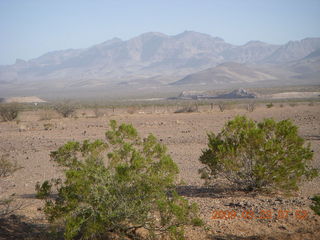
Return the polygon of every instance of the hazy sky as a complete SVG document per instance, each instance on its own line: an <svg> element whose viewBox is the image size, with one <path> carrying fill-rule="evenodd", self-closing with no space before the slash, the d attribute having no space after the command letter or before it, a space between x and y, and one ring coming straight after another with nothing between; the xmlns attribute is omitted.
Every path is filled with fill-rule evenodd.
<svg viewBox="0 0 320 240"><path fill-rule="evenodd" d="M0 0L0 64L11 64L18 58L28 60L50 51L71 48L84 48L104 41L114 37L119 37L126 40L145 32L152 31L160 32L171 35L175 35L186 30L192 30L220 37L230 43L240 45L250 40L260 40L270 43L282 44L290 40L299 40L306 37L320 37L320 0Z"/></svg>

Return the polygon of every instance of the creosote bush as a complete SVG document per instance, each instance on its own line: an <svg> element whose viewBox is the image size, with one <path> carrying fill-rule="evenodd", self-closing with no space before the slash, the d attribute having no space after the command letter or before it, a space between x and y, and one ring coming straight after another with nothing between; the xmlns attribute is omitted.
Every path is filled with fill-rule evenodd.
<svg viewBox="0 0 320 240"><path fill-rule="evenodd" d="M50 181L47 180L45 181L40 185L40 184L38 181L35 187L36 193L36 198L40 199L44 199L50 196L51 192L52 184L51 185Z"/></svg>
<svg viewBox="0 0 320 240"><path fill-rule="evenodd" d="M127 113L132 114L136 113L137 111L137 107L133 106L130 106L129 108L128 106Z"/></svg>
<svg viewBox="0 0 320 240"><path fill-rule="evenodd" d="M95 117L98 118L104 116L104 113L100 110L98 106L94 106L93 110L94 114Z"/></svg>
<svg viewBox="0 0 320 240"><path fill-rule="evenodd" d="M256 107L256 103L254 102L250 102L252 103L248 103L247 108L247 109L249 112L253 112Z"/></svg>
<svg viewBox="0 0 320 240"><path fill-rule="evenodd" d="M198 112L197 106L187 106L182 108L181 108L175 111L174 113L187 113Z"/></svg>
<svg viewBox="0 0 320 240"><path fill-rule="evenodd" d="M219 110L222 112L226 109L226 104L221 102L222 103L218 103Z"/></svg>
<svg viewBox="0 0 320 240"><path fill-rule="evenodd" d="M290 105L288 106L294 107L298 106L298 103L293 102L288 104Z"/></svg>
<svg viewBox="0 0 320 240"><path fill-rule="evenodd" d="M219 134L208 133L208 149L204 149L199 161L206 166L200 170L202 177L208 180L220 176L224 177L237 186L246 190L281 190L288 192L298 189L298 183L304 179L309 180L318 175L318 170L311 167L309 164L312 159L313 155L309 145L304 146L304 140L297 133L297 127L289 120L285 120L277 122L272 119L266 119L261 122L257 123L242 116L237 116L235 119L228 122Z"/></svg>
<svg viewBox="0 0 320 240"><path fill-rule="evenodd" d="M12 174L16 171L21 168L17 163L9 160L7 155L2 155L0 158L0 177L4 177L8 176Z"/></svg>
<svg viewBox="0 0 320 240"><path fill-rule="evenodd" d="M55 151L51 153L52 160L62 168L65 174L65 180L57 179L37 185L38 196L47 198L44 211L50 222L58 222L62 220L65 226L65 239L106 239L111 236L117 236L121 239L137 237L139 229L144 229L148 234L149 239L165 234L172 239L183 239L183 230L185 225L202 225L202 220L197 217L197 206L189 203L186 199L178 195L175 190L175 184L178 172L178 168L171 158L166 149L154 136L150 135L144 139L140 138L135 128L131 125L122 124L118 126L116 121L110 121L111 130L106 132L106 140L101 140L78 142L69 142ZM55 186L56 190L52 190L50 186ZM51 195L57 192L56 198Z"/></svg>
<svg viewBox="0 0 320 240"><path fill-rule="evenodd" d="M272 108L274 105L272 102L267 104L266 105L267 108Z"/></svg>
<svg viewBox="0 0 320 240"><path fill-rule="evenodd" d="M64 117L64 118L69 117L76 111L76 108L75 104L68 101L60 103L58 103L53 106L54 111L55 110Z"/></svg>
<svg viewBox="0 0 320 240"><path fill-rule="evenodd" d="M314 101L310 101L308 104L308 106L315 106L315 102Z"/></svg>
<svg viewBox="0 0 320 240"><path fill-rule="evenodd" d="M315 213L316 214L320 216L320 195L315 195L315 196L311 198L311 199L313 203L310 207Z"/></svg>
<svg viewBox="0 0 320 240"><path fill-rule="evenodd" d="M20 109L19 110L19 105L16 103L0 103L0 118L4 121L12 121L17 118L18 114Z"/></svg>
<svg viewBox="0 0 320 240"><path fill-rule="evenodd" d="M21 167L16 164L18 163L9 160L7 155L2 155L0 158L0 178L5 177L6 177L12 174L16 171L21 168ZM13 199L11 198L0 198L0 218L4 217L10 214L21 207L21 205L19 204L13 204Z"/></svg>

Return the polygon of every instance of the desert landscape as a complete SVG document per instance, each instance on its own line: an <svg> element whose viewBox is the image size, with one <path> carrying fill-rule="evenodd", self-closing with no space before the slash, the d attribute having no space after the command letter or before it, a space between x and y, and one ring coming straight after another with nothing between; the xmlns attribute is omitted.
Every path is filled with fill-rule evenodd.
<svg viewBox="0 0 320 240"><path fill-rule="evenodd" d="M0 240L185 240L320 240L320 1L313 0L299 1L286 0L248 1L227 0L140 1L92 1L64 0L46 1L29 0L25 1L0 1Z"/></svg>
<svg viewBox="0 0 320 240"><path fill-rule="evenodd" d="M62 172L50 160L50 153L70 140L81 141L87 139L104 139L109 121L113 119L121 123L131 123L143 137L150 133L154 134L160 141L168 147L168 151L180 169L179 177L183 184L178 187L178 192L189 200L198 204L200 209L200 215L206 224L206 228L188 228L186 232L186 239L317 239L320 233L319 223L320 219L309 207L311 203L310 197L319 193L320 178L301 185L300 191L289 197L281 193L269 195L256 192L244 192L227 187L217 181L214 185L206 186L198 173L201 164L198 160L202 150L207 146L207 132L213 132L218 133L227 121L238 115L244 115L252 119L259 121L265 118L272 118L276 120L291 119L299 128L299 134L310 144L314 154L314 167L320 168L320 107L319 102L302 101L293 102L285 101L268 107L263 103L257 104L253 110L249 111L240 103L231 105L222 112L217 105L204 104L199 106L196 112L184 113L173 113L182 107L173 105L161 106L102 108L97 109L83 108L77 109L73 116L68 118L63 118L52 110L40 109L27 110L20 112L16 121L8 122L0 122L0 153L17 162L22 168L16 171L13 175L1 179L0 190L0 198L13 197L13 206L19 206L6 220L1 220L0 229L0 239L49 239L54 237L48 233L50 228L42 210L44 202L35 197L35 184L44 180L62 176ZM238 216L234 219L219 219L217 212L222 211L235 211ZM268 219L260 219L256 217L264 211L271 211L272 216ZM253 211L254 215L253 219L245 218L245 211ZM281 211L288 211L286 217L280 218Z"/></svg>

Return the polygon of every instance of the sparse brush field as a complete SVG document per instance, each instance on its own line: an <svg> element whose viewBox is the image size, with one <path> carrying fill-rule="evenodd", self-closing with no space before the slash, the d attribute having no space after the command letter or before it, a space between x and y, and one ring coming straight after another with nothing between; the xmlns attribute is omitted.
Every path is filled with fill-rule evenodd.
<svg viewBox="0 0 320 240"><path fill-rule="evenodd" d="M211 104L206 103L194 105L173 104L150 105L120 106L113 107L95 106L91 108L77 108L70 117L64 118L52 109L32 109L21 111L14 121L0 122L0 156L5 155L7 159L15 161L21 168L11 175L0 179L0 199L11 197L21 207L4 220L0 220L0 239L62 239L62 235L51 233L43 211L44 201L36 198L35 185L51 179L64 176L50 159L50 152L56 150L68 141L76 141L104 139L110 120L115 120L119 123L131 123L138 131L142 137L147 137L149 133L154 134L160 141L168 147L168 152L180 169L179 178L183 184L176 191L189 200L198 204L200 212L200 216L207 225L202 228L188 227L185 231L186 239L317 239L320 235L320 216L316 215L309 207L313 204L311 198L320 193L320 177L316 178L310 182L302 184L299 191L290 196L278 193L272 194L240 191L223 181L217 179L213 185L205 186L198 171L202 166L199 161L203 149L207 147L207 133L212 132L216 133L220 132L226 122L238 115L244 115L253 120L260 121L266 118L273 118L277 120L291 119L299 128L298 133L310 144L314 154L313 166L320 169L320 102L273 102L271 107L266 106L271 101L264 103L256 103L250 110L246 102L234 103L226 102L222 112L217 103ZM187 106L191 108L197 107L196 111L174 113Z"/></svg>

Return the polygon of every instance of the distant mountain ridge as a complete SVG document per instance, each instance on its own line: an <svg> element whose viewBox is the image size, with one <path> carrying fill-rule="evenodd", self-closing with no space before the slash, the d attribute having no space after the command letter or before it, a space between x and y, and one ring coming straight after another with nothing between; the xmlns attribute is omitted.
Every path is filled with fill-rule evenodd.
<svg viewBox="0 0 320 240"><path fill-rule="evenodd" d="M301 59L305 57L315 51L319 49L320 49L320 43L319 38L306 38L300 41L290 41L286 44L284 45L279 48L268 57L264 60L264 62L273 63L280 63L294 61Z"/></svg>
<svg viewBox="0 0 320 240"><path fill-rule="evenodd" d="M276 79L276 77L262 70L252 68L244 64L237 63L233 62L227 62L229 63L224 63L212 68L207 69L199 72L188 75L180 80L171 84L174 85L197 84L207 85L210 84L238 83L253 82L265 80L271 80Z"/></svg>
<svg viewBox="0 0 320 240"><path fill-rule="evenodd" d="M85 49L72 49L49 52L37 58L26 61L18 59L14 65L0 66L0 89L12 84L16 86L37 89L50 87L59 89L67 87L72 88L98 87L128 83L158 85L172 83L185 77L200 71L205 71L200 74L202 78L209 74L215 75L220 82L248 82L273 79L279 78L267 70L256 68L252 69L250 65L285 65L285 70L278 71L286 75L289 71L293 76L297 68L291 70L292 62L305 61L300 63L300 70L309 68L306 60L301 60L320 49L320 38L308 38L298 41L291 41L283 45L274 45L258 41L251 41L241 46L232 45L220 38L201 33L190 31L171 36L161 33L153 32L145 33L126 41L116 38L104 42ZM319 66L313 62L313 68ZM303 74L298 71L297 76Z"/></svg>
<svg viewBox="0 0 320 240"><path fill-rule="evenodd" d="M181 79L170 84L173 85L206 85L210 86L228 84L240 84L278 81L279 85L292 82L295 83L300 82L300 84L308 83L319 84L320 74L320 50L316 50L304 58L286 63L274 65L264 64L244 64L232 62L224 63L217 66L187 75Z"/></svg>

